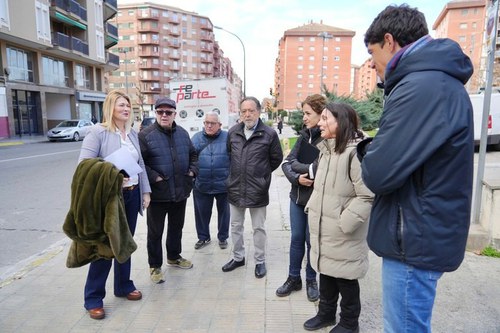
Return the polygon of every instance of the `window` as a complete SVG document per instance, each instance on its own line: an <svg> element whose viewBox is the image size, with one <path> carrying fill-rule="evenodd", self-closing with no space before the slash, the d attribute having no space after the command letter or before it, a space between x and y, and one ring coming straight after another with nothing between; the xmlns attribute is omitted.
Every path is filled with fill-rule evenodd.
<svg viewBox="0 0 500 333"><path fill-rule="evenodd" d="M303 77L303 75L302 74L298 74L297 77L297 79L301 80Z"/></svg>
<svg viewBox="0 0 500 333"><path fill-rule="evenodd" d="M104 44L104 36L102 31L96 31L96 52L97 58L101 59L105 59Z"/></svg>
<svg viewBox="0 0 500 333"><path fill-rule="evenodd" d="M304 40L304 38L302 37L300 37L298 38L299 42L303 42Z"/></svg>
<svg viewBox="0 0 500 333"><path fill-rule="evenodd" d="M339 56L335 56L334 59L334 61L340 61L340 57Z"/></svg>
<svg viewBox="0 0 500 333"><path fill-rule="evenodd" d="M314 42L315 41L315 37L310 37L309 40L310 42Z"/></svg>
<svg viewBox="0 0 500 333"><path fill-rule="evenodd" d="M298 56L298 60L301 61L303 61L303 56Z"/></svg>
<svg viewBox="0 0 500 333"><path fill-rule="evenodd" d="M459 28L462 29L467 29L467 23L460 23Z"/></svg>
<svg viewBox="0 0 500 333"><path fill-rule="evenodd" d="M312 89L314 87L312 83L309 83L308 86L308 88Z"/></svg>
<svg viewBox="0 0 500 333"><path fill-rule="evenodd" d="M314 70L314 65L309 65L308 68L310 70Z"/></svg>
<svg viewBox="0 0 500 333"><path fill-rule="evenodd" d="M465 36L461 35L463 36L458 36L458 41L461 43L465 43L466 41L466 36Z"/></svg>
<svg viewBox="0 0 500 333"><path fill-rule="evenodd" d="M64 61L44 56L42 59L42 64L43 74L42 83L49 85L65 87L69 87L69 80L66 61Z"/></svg>
<svg viewBox="0 0 500 333"><path fill-rule="evenodd" d="M33 62L31 53L26 52L20 49L9 47L7 47L7 65L10 71L9 79L30 82L34 82L33 75Z"/></svg>
<svg viewBox="0 0 500 333"><path fill-rule="evenodd" d="M50 23L49 12L49 7L45 4L44 4L39 1L35 1L36 11L36 18L37 34L37 38L50 43L51 41Z"/></svg>
<svg viewBox="0 0 500 333"><path fill-rule="evenodd" d="M315 58L312 54L310 57L309 55L309 60L312 61L316 60L315 59Z"/></svg>
<svg viewBox="0 0 500 333"><path fill-rule="evenodd" d="M162 15L163 17L167 17L168 19L168 11L162 11Z"/></svg>
<svg viewBox="0 0 500 333"><path fill-rule="evenodd" d="M128 10L128 15L130 16L134 16L135 12L134 14L134 10Z"/></svg>
<svg viewBox="0 0 500 333"><path fill-rule="evenodd" d="M339 37L335 37L335 41L338 42L342 41L341 40L341 38Z"/></svg>
<svg viewBox="0 0 500 333"><path fill-rule="evenodd" d="M302 83L298 83L297 86L297 88L302 88Z"/></svg>
<svg viewBox="0 0 500 333"><path fill-rule="evenodd" d="M336 48L335 46L335 51L340 52L340 48L338 45Z"/></svg>
<svg viewBox="0 0 500 333"><path fill-rule="evenodd" d="M8 4L8 0L0 0L0 27L4 26L8 28L10 27L9 11Z"/></svg>
<svg viewBox="0 0 500 333"><path fill-rule="evenodd" d="M475 29L477 29L477 23L475 22L472 23L472 28Z"/></svg>
<svg viewBox="0 0 500 333"><path fill-rule="evenodd" d="M467 16L468 14L468 9L462 9L461 14L463 16Z"/></svg>
<svg viewBox="0 0 500 333"><path fill-rule="evenodd" d="M96 26L100 28L103 28L103 21L104 23L103 14L103 5L102 0L94 0L94 4L95 18Z"/></svg>
<svg viewBox="0 0 500 333"><path fill-rule="evenodd" d="M298 49L298 51L303 51L303 46L299 46Z"/></svg>
<svg viewBox="0 0 500 333"><path fill-rule="evenodd" d="M314 74L309 74L308 77L310 79L314 79Z"/></svg>
<svg viewBox="0 0 500 333"><path fill-rule="evenodd" d="M309 49L309 50L314 52L315 51L315 47L314 46L310 46Z"/></svg>
<svg viewBox="0 0 500 333"><path fill-rule="evenodd" d="M77 64L75 67L75 85L82 88L91 89L90 84L90 70L88 66L80 65Z"/></svg>
<svg viewBox="0 0 500 333"><path fill-rule="evenodd" d="M303 69L303 65L298 65L297 68L298 70L302 70Z"/></svg>

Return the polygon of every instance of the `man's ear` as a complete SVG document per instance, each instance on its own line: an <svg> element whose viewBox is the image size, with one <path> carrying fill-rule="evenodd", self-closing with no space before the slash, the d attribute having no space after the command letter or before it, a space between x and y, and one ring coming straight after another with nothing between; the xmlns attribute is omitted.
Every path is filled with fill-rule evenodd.
<svg viewBox="0 0 500 333"><path fill-rule="evenodd" d="M395 53L401 48L397 41L396 42L392 35L393 34L387 33L384 36L384 46L387 45L387 48L388 46L390 52L394 54Z"/></svg>

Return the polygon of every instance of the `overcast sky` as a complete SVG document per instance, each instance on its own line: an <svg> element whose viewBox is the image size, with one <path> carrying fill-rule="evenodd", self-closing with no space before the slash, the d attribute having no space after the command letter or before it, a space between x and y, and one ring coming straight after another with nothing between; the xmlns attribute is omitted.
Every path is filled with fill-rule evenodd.
<svg viewBox="0 0 500 333"><path fill-rule="evenodd" d="M354 1L296 0L220 0L216 1L198 0L181 1L163 0L149 0L153 2L175 7L185 10L195 12L210 19L212 23L234 33L240 37L245 45L246 55L246 94L255 96L259 99L269 96L269 88L274 86L274 68L275 60L278 54L278 42L283 35L284 31L306 24L311 20L318 23L322 20L324 24L357 32L353 40L352 64L361 65L368 57L363 41L364 34L376 15L388 5L393 3L400 4L405 1L360 0ZM236 72L243 80L243 49L237 38L223 31L214 29L215 36L226 56L230 58ZM416 0L408 3L411 7L416 7L425 14L432 35L432 27L437 17L448 1L436 0ZM118 0L118 4L127 3L136 3L139 1L123 0Z"/></svg>

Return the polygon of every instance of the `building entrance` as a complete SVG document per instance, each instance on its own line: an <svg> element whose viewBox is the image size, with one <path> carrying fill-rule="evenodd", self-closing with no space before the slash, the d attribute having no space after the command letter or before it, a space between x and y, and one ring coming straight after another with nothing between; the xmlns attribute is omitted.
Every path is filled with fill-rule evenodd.
<svg viewBox="0 0 500 333"><path fill-rule="evenodd" d="M38 135L43 134L42 131L43 127L42 122L39 93L35 92L19 90L12 90L12 100L15 128L15 134L20 136L25 135Z"/></svg>

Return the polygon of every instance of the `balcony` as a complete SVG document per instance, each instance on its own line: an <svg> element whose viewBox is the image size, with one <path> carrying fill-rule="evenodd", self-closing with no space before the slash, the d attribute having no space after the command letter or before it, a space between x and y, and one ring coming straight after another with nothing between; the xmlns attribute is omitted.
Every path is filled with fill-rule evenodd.
<svg viewBox="0 0 500 333"><path fill-rule="evenodd" d="M106 27L105 44L105 48L108 49L118 44L118 31L117 27L109 23L106 23Z"/></svg>
<svg viewBox="0 0 500 333"><path fill-rule="evenodd" d="M142 20L159 20L159 16L157 12L155 13L154 13L149 9L141 9L137 10L137 16L136 14L137 19Z"/></svg>
<svg viewBox="0 0 500 333"><path fill-rule="evenodd" d="M154 50L150 48L144 48L141 50L140 48L138 55L141 57L158 57L160 53L159 54L159 50Z"/></svg>
<svg viewBox="0 0 500 333"><path fill-rule="evenodd" d="M170 35L175 36L180 36L180 31L177 29L170 29L169 32Z"/></svg>
<svg viewBox="0 0 500 333"><path fill-rule="evenodd" d="M204 31L201 31L200 36L200 38L201 40L210 41L210 42L214 40L214 36L213 33Z"/></svg>
<svg viewBox="0 0 500 333"><path fill-rule="evenodd" d="M180 24L180 21L178 17L176 15L175 17L169 16L168 18L168 22L173 24L177 24L176 25Z"/></svg>
<svg viewBox="0 0 500 333"><path fill-rule="evenodd" d="M143 75L139 78L141 82L160 82L160 77L158 76L154 77L150 75Z"/></svg>
<svg viewBox="0 0 500 333"><path fill-rule="evenodd" d="M153 24L141 24L137 29L137 31L141 33L146 32L154 32L158 33L160 30L158 26L153 26ZM145 23L144 21L143 23ZM149 23L151 23L150 21Z"/></svg>
<svg viewBox="0 0 500 333"><path fill-rule="evenodd" d="M86 8L82 7L79 3L73 0L51 0L51 5L57 12L57 10L61 11L69 16L87 22L87 12Z"/></svg>
<svg viewBox="0 0 500 333"><path fill-rule="evenodd" d="M106 31L107 35L114 37L117 39L118 37L118 29L115 25L111 24L109 23L110 22L106 23Z"/></svg>
<svg viewBox="0 0 500 333"><path fill-rule="evenodd" d="M153 61L147 61L143 62L140 62L139 64L139 68L144 69L158 69L160 68L160 64L159 63L157 64L153 63Z"/></svg>
<svg viewBox="0 0 500 333"><path fill-rule="evenodd" d="M171 59L180 59L180 53L176 52L172 52L174 53L169 53L169 56L167 56Z"/></svg>
<svg viewBox="0 0 500 333"><path fill-rule="evenodd" d="M175 40L176 41L168 41L168 46L172 47L173 48L180 48L180 46L181 46L179 42Z"/></svg>
<svg viewBox="0 0 500 333"><path fill-rule="evenodd" d="M77 52L88 56L89 54L89 48L88 43L86 43L83 41L75 37L71 37L71 43L73 52Z"/></svg>
<svg viewBox="0 0 500 333"><path fill-rule="evenodd" d="M104 20L106 21L114 17L117 13L117 0L105 0L103 1L104 5Z"/></svg>
<svg viewBox="0 0 500 333"><path fill-rule="evenodd" d="M52 35L52 42L53 46L66 49L69 50L71 49L71 44L70 37L59 32L53 32Z"/></svg>
<svg viewBox="0 0 500 333"><path fill-rule="evenodd" d="M212 53L213 51L213 47L211 45L207 45L207 44L205 45L201 45L201 47L200 47L202 52L208 52Z"/></svg>
<svg viewBox="0 0 500 333"><path fill-rule="evenodd" d="M213 26L207 21L205 22L204 22L200 24L200 28L206 30L213 31Z"/></svg>
<svg viewBox="0 0 500 333"><path fill-rule="evenodd" d="M144 87L146 88L142 91L140 91L144 94L157 94L161 92L161 88L159 87Z"/></svg>
<svg viewBox="0 0 500 333"><path fill-rule="evenodd" d="M119 67L119 56L109 52L106 52L106 63L104 66L104 70L108 72L117 70Z"/></svg>
<svg viewBox="0 0 500 333"><path fill-rule="evenodd" d="M140 39L136 42L140 45L147 45L151 44L153 45L157 45L159 44L159 40L158 39L154 39L150 37L144 39Z"/></svg>
<svg viewBox="0 0 500 333"><path fill-rule="evenodd" d="M210 68L201 68L200 71L202 74L212 74L213 72L214 71Z"/></svg>

